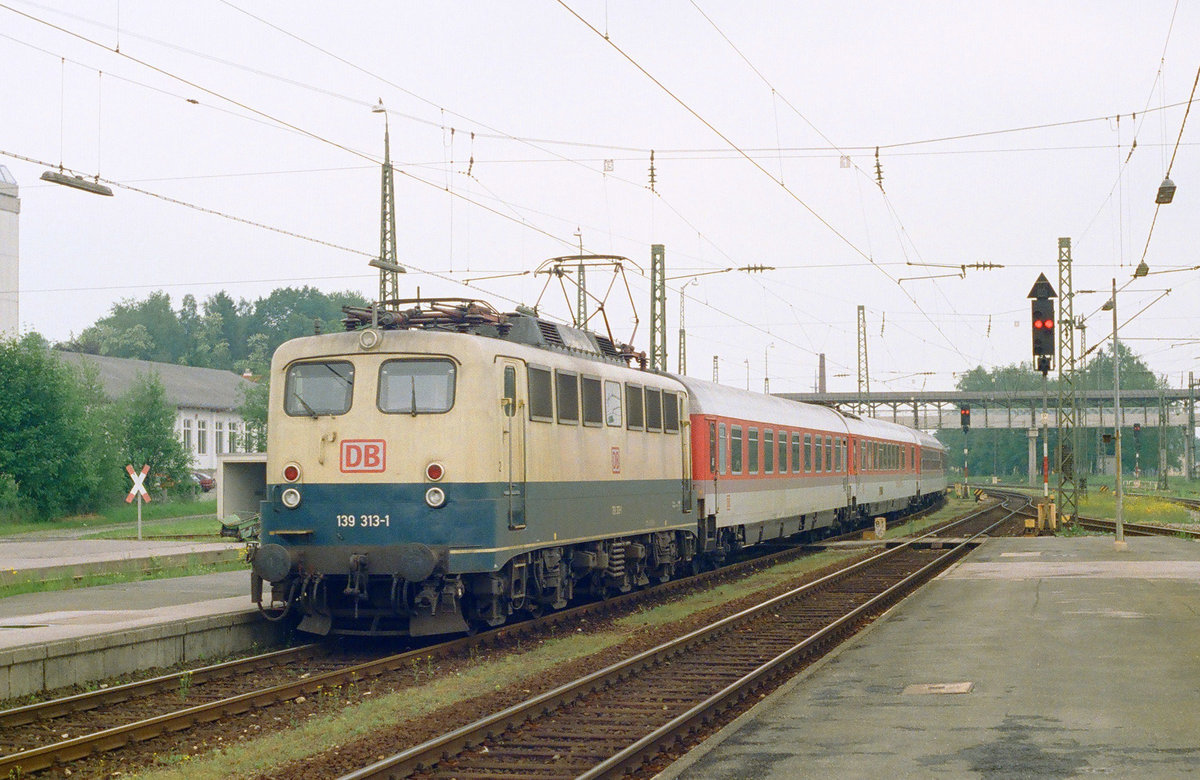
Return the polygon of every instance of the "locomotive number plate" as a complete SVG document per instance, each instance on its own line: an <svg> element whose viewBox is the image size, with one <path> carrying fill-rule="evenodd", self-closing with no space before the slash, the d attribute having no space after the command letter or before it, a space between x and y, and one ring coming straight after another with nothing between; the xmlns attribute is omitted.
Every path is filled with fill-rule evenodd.
<svg viewBox="0 0 1200 780"><path fill-rule="evenodd" d="M347 514L337 514L336 519L337 527L347 528L360 527L364 528L383 527L390 527L390 515L366 514L357 515Z"/></svg>

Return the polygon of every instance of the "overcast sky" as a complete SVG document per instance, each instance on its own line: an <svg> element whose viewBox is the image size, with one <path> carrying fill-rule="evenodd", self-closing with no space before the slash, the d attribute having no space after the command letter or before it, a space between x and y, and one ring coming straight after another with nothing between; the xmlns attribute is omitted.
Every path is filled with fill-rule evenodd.
<svg viewBox="0 0 1200 780"><path fill-rule="evenodd" d="M370 109L381 98L388 108L396 176L399 259L414 271L401 278L401 294L481 297L502 310L539 300L546 276L460 281L533 270L549 257L584 251L622 255L648 270L651 243L665 244L669 277L759 263L776 271L703 275L687 288L688 374L709 379L717 355L721 383L761 389L767 360L772 392L813 390L818 352L827 354L830 391L856 389L856 306L865 305L871 389L949 389L965 369L1030 361L1028 292L1040 272L1057 285L1058 237L1072 238L1076 292L1128 282L1143 252L1153 271L1200 265L1195 247L1200 184L1200 116L1189 117L1171 172L1179 193L1155 218L1154 196L1171 159L1200 61L1200 3L1163 1L962 3L531 0L519 2L374 3L118 0L83 2L0 0L0 159L20 185L21 326L61 341L108 313L114 302L164 289L176 307L186 293L203 300L220 289L250 301L286 284L376 294L379 277L365 263L379 251L379 185L384 121ZM1176 387L1200 358L1199 270L1137 279L1118 298L1122 322L1171 289L1120 333ZM127 185L107 199L41 182L42 162ZM1102 294L1076 294L1089 346L1112 330ZM640 322L634 344L648 349L649 280L632 272L629 279ZM629 340L634 322L620 281L607 304L615 338ZM669 369L677 368L679 278L668 293ZM553 285L541 299L543 313L568 321L575 303ZM655 150L657 195L647 189L650 150ZM589 289L607 288L610 275L592 272ZM956 276L961 264L1004 265ZM884 188L875 183L877 146Z"/></svg>

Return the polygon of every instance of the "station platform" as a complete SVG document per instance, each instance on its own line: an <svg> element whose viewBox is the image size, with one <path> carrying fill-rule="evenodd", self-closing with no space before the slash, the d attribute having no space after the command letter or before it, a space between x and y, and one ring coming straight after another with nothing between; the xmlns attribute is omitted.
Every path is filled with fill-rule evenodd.
<svg viewBox="0 0 1200 780"><path fill-rule="evenodd" d="M222 656L257 645L264 646L280 642L283 629L265 620L249 600L249 570L243 570L13 595L0 599L0 700L158 667ZM243 543L217 543L59 539L0 541L0 571L12 581L60 579L116 571L146 571L189 563L239 559Z"/></svg>
<svg viewBox="0 0 1200 780"><path fill-rule="evenodd" d="M1200 706L1200 543L1163 537L1129 537L1127 550L1116 551L1112 536L1066 537L991 539L870 626L664 771L659 778L748 778L774 780L809 777L911 777L1062 778L1080 776L1163 778L1200 773Z"/></svg>

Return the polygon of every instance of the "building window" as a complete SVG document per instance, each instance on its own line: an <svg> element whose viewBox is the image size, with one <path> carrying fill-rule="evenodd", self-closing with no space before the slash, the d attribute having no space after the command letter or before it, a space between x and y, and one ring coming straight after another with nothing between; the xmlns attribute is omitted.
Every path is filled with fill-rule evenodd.
<svg viewBox="0 0 1200 780"><path fill-rule="evenodd" d="M194 451L193 442L192 423L192 419L184 419L182 422L182 441L184 449L190 453Z"/></svg>
<svg viewBox="0 0 1200 780"><path fill-rule="evenodd" d="M225 450L225 434L223 421L214 421L214 454L221 455Z"/></svg>
<svg viewBox="0 0 1200 780"><path fill-rule="evenodd" d="M228 426L229 432L229 452L231 453L243 451L242 446L239 423L235 421L230 421Z"/></svg>
<svg viewBox="0 0 1200 780"><path fill-rule="evenodd" d="M197 446L196 453L202 455L207 453L207 422L203 420L197 420L196 431L197 429Z"/></svg>

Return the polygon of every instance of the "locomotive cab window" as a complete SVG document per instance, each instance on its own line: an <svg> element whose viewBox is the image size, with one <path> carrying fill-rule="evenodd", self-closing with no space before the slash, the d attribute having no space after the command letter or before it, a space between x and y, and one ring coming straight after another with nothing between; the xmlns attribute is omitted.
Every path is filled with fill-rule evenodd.
<svg viewBox="0 0 1200 780"><path fill-rule="evenodd" d="M381 411L388 413L426 414L448 412L454 404L456 369L451 360L386 360L380 367L379 377L378 406Z"/></svg>
<svg viewBox="0 0 1200 780"><path fill-rule="evenodd" d="M528 379L529 409L530 419L535 421L548 422L553 421L553 405L552 376L550 370L529 366L527 373Z"/></svg>
<svg viewBox="0 0 1200 780"><path fill-rule="evenodd" d="M288 415L297 416L339 415L347 412L351 404L354 375L354 365L348 361L303 362L289 367L286 378L284 410Z"/></svg>
<svg viewBox="0 0 1200 780"><path fill-rule="evenodd" d="M555 371L555 378L558 422L562 424L577 425L579 421L579 400L578 377L574 372Z"/></svg>

